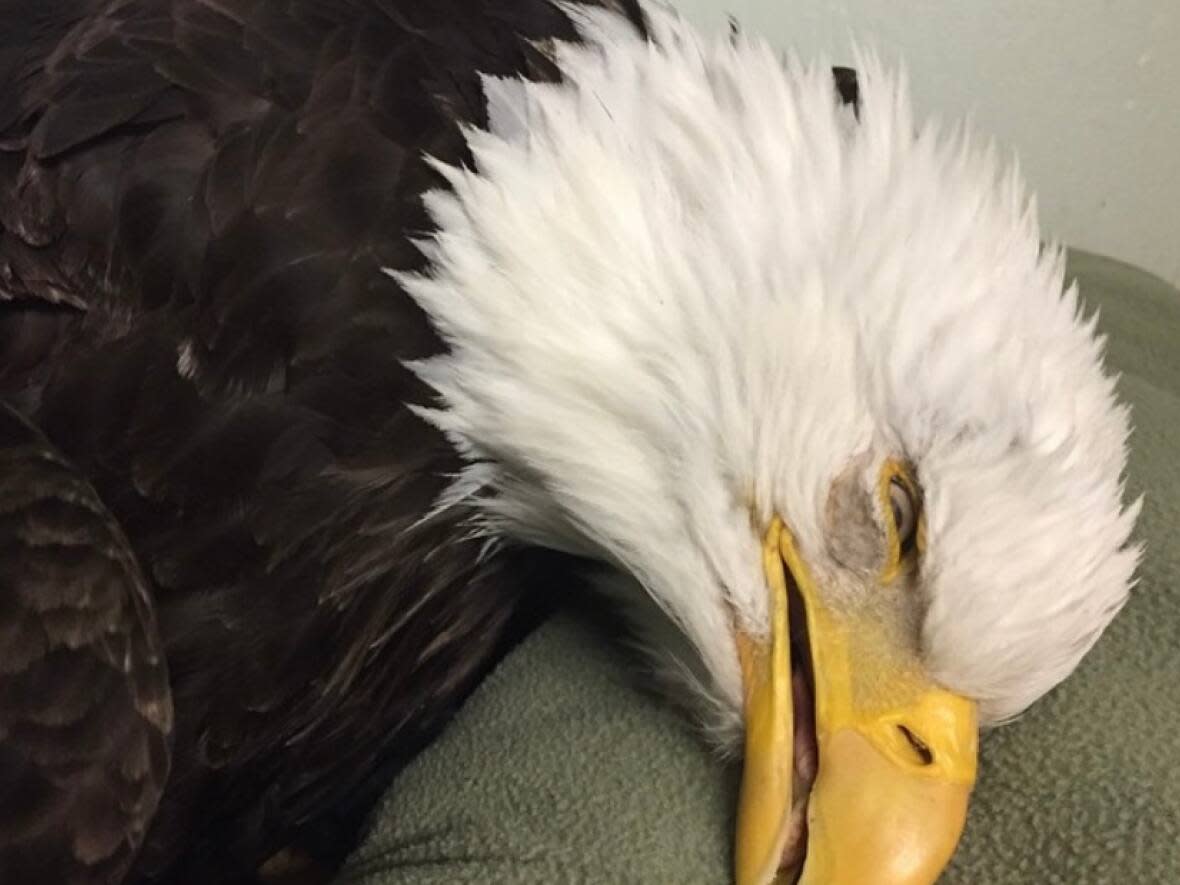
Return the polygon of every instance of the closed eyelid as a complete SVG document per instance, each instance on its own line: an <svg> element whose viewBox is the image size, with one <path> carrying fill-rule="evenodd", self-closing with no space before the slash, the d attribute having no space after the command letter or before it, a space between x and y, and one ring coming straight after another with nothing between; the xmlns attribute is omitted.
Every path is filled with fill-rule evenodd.
<svg viewBox="0 0 1180 885"><path fill-rule="evenodd" d="M908 465L899 459L889 458L883 464L879 474L877 490L879 506L882 510L887 537L887 552L885 565L881 573L881 581L886 584L891 583L899 574L908 554L915 548L920 550L924 548L924 526L922 518L922 502L920 492ZM898 528L893 511L892 489L895 484L900 485L906 492L913 510L914 528L904 544L898 534Z"/></svg>

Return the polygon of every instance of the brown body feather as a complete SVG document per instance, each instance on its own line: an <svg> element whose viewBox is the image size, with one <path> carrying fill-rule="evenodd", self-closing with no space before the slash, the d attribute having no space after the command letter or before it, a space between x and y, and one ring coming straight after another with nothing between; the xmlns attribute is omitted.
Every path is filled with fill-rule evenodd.
<svg viewBox="0 0 1180 885"><path fill-rule="evenodd" d="M510 637L529 573L545 565L535 552L505 550L483 557L460 508L422 520L460 463L445 439L408 409L431 395L402 362L436 353L442 345L420 310L380 268L418 268L423 260L408 238L428 226L419 196L440 183L421 158L466 159L456 121L483 122L484 106L476 71L553 76L535 42L572 35L568 20L545 0L0 0L0 398L32 423L5 411L0 442L0 633L0 799L16 826L0 826L0 881L78 881L213 882L242 878L269 854L350 809L440 726ZM133 798L101 817L110 853L90 850L97 805L50 803L61 783L52 752L77 760L76 782L100 786L134 761ZM92 569L111 571L100 616L132 651L120 676L107 640L86 632ZM48 686L27 714L45 723L42 753L10 726L27 706L24 684ZM78 556L50 557L21 526L74 535ZM93 692L87 720L126 740L114 745L92 729L68 727L78 697ZM168 699L152 619L158 623L175 714L167 779ZM66 638L50 630L65 608L77 630ZM42 815L34 833L20 815Z"/></svg>
<svg viewBox="0 0 1180 885"><path fill-rule="evenodd" d="M72 881L81 866L89 880L108 881L122 873L132 858L159 799L168 770L172 708L163 654L146 582L121 531L92 488L32 425L0 404L0 807L0 880L7 883Z"/></svg>

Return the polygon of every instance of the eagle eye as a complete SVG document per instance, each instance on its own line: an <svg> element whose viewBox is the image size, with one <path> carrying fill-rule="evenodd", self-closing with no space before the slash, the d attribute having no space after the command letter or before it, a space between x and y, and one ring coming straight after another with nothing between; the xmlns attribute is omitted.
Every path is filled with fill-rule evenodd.
<svg viewBox="0 0 1180 885"><path fill-rule="evenodd" d="M911 491L904 481L896 476L891 479L889 489L889 499L900 552L904 555L912 547L916 536L917 524L917 504Z"/></svg>

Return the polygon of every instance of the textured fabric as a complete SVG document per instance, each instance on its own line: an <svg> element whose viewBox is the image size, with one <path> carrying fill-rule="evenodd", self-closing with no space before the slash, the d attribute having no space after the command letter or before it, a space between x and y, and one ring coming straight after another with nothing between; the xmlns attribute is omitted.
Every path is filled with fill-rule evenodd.
<svg viewBox="0 0 1180 885"><path fill-rule="evenodd" d="M340 881L367 885L469 882L540 883L582 882L713 883L728 881L737 771L714 760L681 717L641 688L608 637L574 615L562 615L541 628L486 681L441 739L402 774L374 818L371 833L341 874ZM1089 305L1100 307L1112 365L1122 373L1121 390L1136 409L1129 493L1148 493L1138 535L1149 546L1131 602L1073 677L1016 723L987 734L982 743L981 776L963 842L944 883L1180 882L1180 545L1173 536L1180 519L1180 345L1180 293L1141 271L1097 256L1074 253L1071 266Z"/></svg>

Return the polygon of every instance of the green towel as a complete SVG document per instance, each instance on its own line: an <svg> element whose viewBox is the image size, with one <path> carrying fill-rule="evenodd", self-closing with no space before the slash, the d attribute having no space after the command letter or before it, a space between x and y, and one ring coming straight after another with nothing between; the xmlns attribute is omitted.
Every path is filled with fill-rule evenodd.
<svg viewBox="0 0 1180 885"><path fill-rule="evenodd" d="M713 759L682 718L640 687L618 651L588 623L568 613L549 622L517 649L479 689L444 735L399 777L375 815L370 834L345 867L340 883L723 883L729 881L731 834L738 773ZM1070 263L1089 305L1100 306L1112 365L1122 373L1121 392L1136 407L1129 493L1148 492L1139 533L1149 548L1131 601L1074 676L1016 723L986 734L982 742L980 777L963 841L944 883L1180 883L1180 573L1180 458L1180 293L1140 270L1095 256L1075 252Z"/></svg>

